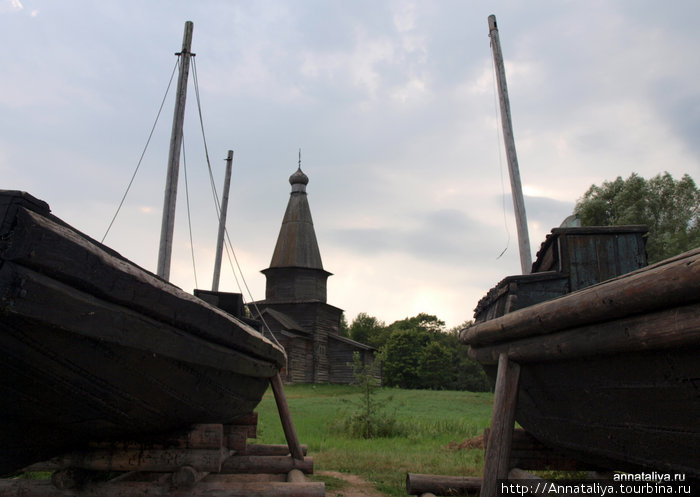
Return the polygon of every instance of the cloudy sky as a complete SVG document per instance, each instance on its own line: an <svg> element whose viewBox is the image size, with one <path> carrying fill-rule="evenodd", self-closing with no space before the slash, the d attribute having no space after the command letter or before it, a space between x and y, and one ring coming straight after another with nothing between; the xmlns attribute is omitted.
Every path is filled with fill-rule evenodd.
<svg viewBox="0 0 700 497"><path fill-rule="evenodd" d="M504 55L533 255L547 232L571 213L575 202L591 184L636 172L647 178L664 171L700 180L700 3L695 0L546 1L388 0L150 1L0 0L0 37L3 46L0 79L0 188L24 190L48 202L56 215L95 238L102 238L139 160L173 70L187 19L194 22L193 42L205 134L216 183L221 188L227 149L236 151L227 229L254 299L264 298L264 276L258 272L268 267L290 190L288 178L297 166L298 149L302 148L302 167L311 179L307 190L325 268L330 272L328 302L345 310L349 322L361 311L389 322L423 312L435 314L453 327L470 318L478 299L501 278L520 270L505 156L499 130L487 17L496 14ZM127 200L104 242L147 269L155 271L174 94L172 89ZM216 236L216 221L193 85L190 81L185 129L185 152L198 287L210 288ZM195 282L187 223L184 175L181 171L171 281L189 291ZM221 290L238 291L230 266L225 261Z"/></svg>

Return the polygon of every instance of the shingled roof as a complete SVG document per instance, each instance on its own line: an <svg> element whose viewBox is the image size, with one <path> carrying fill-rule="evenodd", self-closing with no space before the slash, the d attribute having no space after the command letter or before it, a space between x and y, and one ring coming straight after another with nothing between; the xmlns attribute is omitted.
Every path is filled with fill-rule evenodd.
<svg viewBox="0 0 700 497"><path fill-rule="evenodd" d="M320 253L316 237L306 191L306 186L309 182L307 175L303 173L300 168L288 178L292 189L270 265L270 268L289 267L299 267L317 269L323 269Z"/></svg>

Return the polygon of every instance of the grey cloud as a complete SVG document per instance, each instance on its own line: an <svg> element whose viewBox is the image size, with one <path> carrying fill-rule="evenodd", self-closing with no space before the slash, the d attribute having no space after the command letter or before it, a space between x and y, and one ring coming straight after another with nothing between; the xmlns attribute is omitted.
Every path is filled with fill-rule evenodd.
<svg viewBox="0 0 700 497"><path fill-rule="evenodd" d="M417 258L432 258L442 263L464 263L467 258L477 256L486 256L490 253L489 232L491 228L458 210L438 210L423 214L414 214L415 223L407 228L397 228L390 226L368 229L355 228L330 230L326 238L333 244L340 245L366 255L389 252L402 252Z"/></svg>

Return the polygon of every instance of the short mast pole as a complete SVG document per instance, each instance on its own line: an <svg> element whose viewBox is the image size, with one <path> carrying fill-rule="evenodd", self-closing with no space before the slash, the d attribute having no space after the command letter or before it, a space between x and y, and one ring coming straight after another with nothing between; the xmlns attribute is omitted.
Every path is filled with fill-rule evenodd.
<svg viewBox="0 0 700 497"><path fill-rule="evenodd" d="M512 125L504 65L495 14L488 17L489 33L495 65L500 105L502 126L509 169L509 173L518 235L521 269L523 274L530 274L532 261L526 214Z"/></svg>
<svg viewBox="0 0 700 497"><path fill-rule="evenodd" d="M182 144L183 127L188 77L190 64L193 27L192 21L186 21L185 26L181 53L177 54L180 58L180 64L177 91L171 136L165 192L159 252L157 270L157 275L164 279L169 281L172 248L179 168L180 153Z"/></svg>
<svg viewBox="0 0 700 497"><path fill-rule="evenodd" d="M222 200L220 208L220 212L219 227L215 257L215 261L212 287L212 291L218 291L219 287L222 256L225 231L229 193L231 177L233 156L233 151L229 149L226 161L226 167Z"/></svg>

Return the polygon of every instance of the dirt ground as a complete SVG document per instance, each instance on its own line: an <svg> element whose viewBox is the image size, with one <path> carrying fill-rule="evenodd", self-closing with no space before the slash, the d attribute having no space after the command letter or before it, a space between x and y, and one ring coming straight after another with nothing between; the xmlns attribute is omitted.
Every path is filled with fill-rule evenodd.
<svg viewBox="0 0 700 497"><path fill-rule="evenodd" d="M362 478L355 475L333 471L317 471L316 474L328 476L346 481L348 484L341 489L333 491L326 491L326 497L384 497L384 494L381 493L374 489L373 485Z"/></svg>

